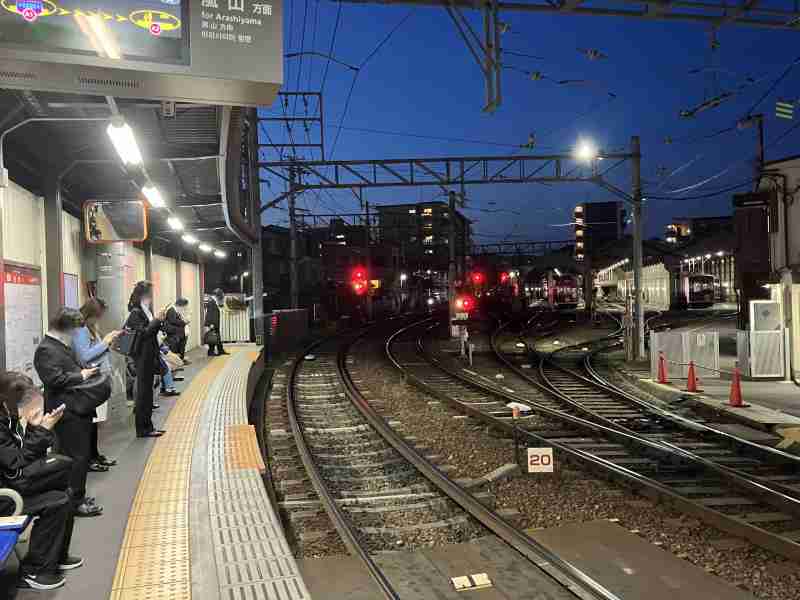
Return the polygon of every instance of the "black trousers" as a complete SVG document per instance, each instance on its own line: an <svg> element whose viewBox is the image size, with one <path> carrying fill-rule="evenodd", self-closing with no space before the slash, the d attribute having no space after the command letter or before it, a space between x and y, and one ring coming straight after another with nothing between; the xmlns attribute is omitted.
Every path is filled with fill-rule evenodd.
<svg viewBox="0 0 800 600"><path fill-rule="evenodd" d="M153 403L153 395L155 376L154 358L151 356L143 360L136 360L136 366L137 376L134 389L135 399L135 414L136 432L140 435L151 432L154 428L152 421Z"/></svg>
<svg viewBox="0 0 800 600"><path fill-rule="evenodd" d="M74 521L72 501L65 491L49 491L41 494L23 497L23 513L38 516L32 529L29 550L21 565L21 574L34 574L56 571L59 563L68 556L69 548L71 541Z"/></svg>
<svg viewBox="0 0 800 600"><path fill-rule="evenodd" d="M90 445L90 459L97 460L100 456L98 440L98 424L93 422L92 427L92 431Z"/></svg>
<svg viewBox="0 0 800 600"><path fill-rule="evenodd" d="M217 354L218 355L223 354L224 350L221 340L218 344L208 344L208 354L211 355Z"/></svg>
<svg viewBox="0 0 800 600"><path fill-rule="evenodd" d="M89 464L92 453L92 437L94 426L91 416L83 417L67 411L58 423L55 428L61 452L73 459L70 481L74 502L79 503L86 497L86 482Z"/></svg>
<svg viewBox="0 0 800 600"><path fill-rule="evenodd" d="M185 337L178 338L170 345L170 349L176 354L183 360L185 356L185 351L188 339L189 338Z"/></svg>

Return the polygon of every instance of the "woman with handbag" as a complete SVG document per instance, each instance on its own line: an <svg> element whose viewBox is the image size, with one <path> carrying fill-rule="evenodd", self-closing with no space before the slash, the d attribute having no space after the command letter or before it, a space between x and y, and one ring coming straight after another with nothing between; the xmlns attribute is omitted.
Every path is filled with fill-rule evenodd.
<svg viewBox="0 0 800 600"><path fill-rule="evenodd" d="M139 281L135 286L128 303L129 315L125 325L127 329L134 332L135 338L132 346L131 355L135 363L136 379L134 394L135 400L136 433L139 438L160 437L166 431L156 429L152 422L152 413L154 405L153 396L155 377L161 371L158 335L163 326L165 311L160 311L155 317L152 312L153 290L150 281Z"/></svg>
<svg viewBox="0 0 800 600"><path fill-rule="evenodd" d="M229 354L223 348L221 335L220 324L221 320L220 307L224 305L224 291L220 288L214 289L214 295L209 297L205 304L204 338L203 343L208 345L208 356L216 356Z"/></svg>
<svg viewBox="0 0 800 600"><path fill-rule="evenodd" d="M34 366L44 385L45 409L50 412L64 403L66 410L55 430L61 451L74 460L70 484L77 517L94 517L102 514L102 507L96 504L94 498L86 497L86 481L90 459L93 422L97 407L109 398L111 391L110 374L99 375L99 367L83 368L78 361L72 349L72 342L77 330L83 326L83 318L80 312L70 308L61 308L51 323L49 329L34 353Z"/></svg>
<svg viewBox="0 0 800 600"><path fill-rule="evenodd" d="M63 415L64 407L44 414L42 395L27 375L11 372L0 372L0 471L4 485L19 492L23 498L23 514L37 517L32 529L28 551L20 566L18 587L39 590L51 590L65 585L62 572L83 566L83 559L68 554L72 535L73 521L72 505L67 491L71 462L68 458L47 454L48 449L55 443L55 437L52 431Z"/></svg>
<svg viewBox="0 0 800 600"><path fill-rule="evenodd" d="M72 341L72 346L80 362L87 367L98 366L101 372L110 373L112 369L110 351L110 347L119 335L121 331L113 331L101 338L98 331L98 322L104 314L107 307L106 302L99 298L91 298L81 306L80 311L84 321L84 326L76 331ZM100 453L98 445L98 422L105 421L107 414L107 401L97 409L97 416L94 420L90 446L91 456L89 466L89 471L102 472L108 471L110 467L116 465L117 461L108 458Z"/></svg>

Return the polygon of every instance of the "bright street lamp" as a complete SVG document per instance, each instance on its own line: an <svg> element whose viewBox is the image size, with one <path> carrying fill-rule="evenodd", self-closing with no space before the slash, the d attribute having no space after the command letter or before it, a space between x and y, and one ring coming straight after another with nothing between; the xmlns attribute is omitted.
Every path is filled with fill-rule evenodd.
<svg viewBox="0 0 800 600"><path fill-rule="evenodd" d="M585 162L589 162L597 158L598 152L596 146L591 141L583 139L579 141L574 153L575 159Z"/></svg>

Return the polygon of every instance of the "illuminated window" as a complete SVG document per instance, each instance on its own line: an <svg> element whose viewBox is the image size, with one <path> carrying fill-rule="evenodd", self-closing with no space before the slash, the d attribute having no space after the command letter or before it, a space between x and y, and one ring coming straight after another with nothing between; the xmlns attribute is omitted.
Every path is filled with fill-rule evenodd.
<svg viewBox="0 0 800 600"><path fill-rule="evenodd" d="M582 241L577 241L576 243L576 247L582 249L584 245Z"/></svg>
<svg viewBox="0 0 800 600"><path fill-rule="evenodd" d="M579 205L575 207L574 211L577 215L577 213L582 213L583 211L583 205Z"/></svg>
<svg viewBox="0 0 800 600"><path fill-rule="evenodd" d="M433 216L433 209L431 208L424 208L422 214L427 217Z"/></svg>
<svg viewBox="0 0 800 600"><path fill-rule="evenodd" d="M583 225L585 224L583 218L576 218L575 221L577 225Z"/></svg>
<svg viewBox="0 0 800 600"><path fill-rule="evenodd" d="M434 236L432 235L427 235L423 237L423 244L428 245L432 245L434 240Z"/></svg>
<svg viewBox="0 0 800 600"><path fill-rule="evenodd" d="M427 254L433 254L433 250L431 249L429 249L424 252Z"/></svg>
<svg viewBox="0 0 800 600"><path fill-rule="evenodd" d="M584 230L582 229L576 229L575 233L576 237L583 237L584 235Z"/></svg>
<svg viewBox="0 0 800 600"><path fill-rule="evenodd" d="M416 214L416 209L409 209L408 212L410 214Z"/></svg>

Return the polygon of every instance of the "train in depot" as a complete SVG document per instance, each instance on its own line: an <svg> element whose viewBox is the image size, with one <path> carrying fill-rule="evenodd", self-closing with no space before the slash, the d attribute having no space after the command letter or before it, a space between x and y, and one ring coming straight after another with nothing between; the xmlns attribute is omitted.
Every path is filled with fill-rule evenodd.
<svg viewBox="0 0 800 600"><path fill-rule="evenodd" d="M712 307L718 300L720 286L716 276L702 272L690 272L670 271L661 264L647 266L643 269L642 282L642 298L644 303L652 308L678 310L708 308ZM623 271L616 280L616 294L619 299L624 299L633 294L633 271Z"/></svg>

